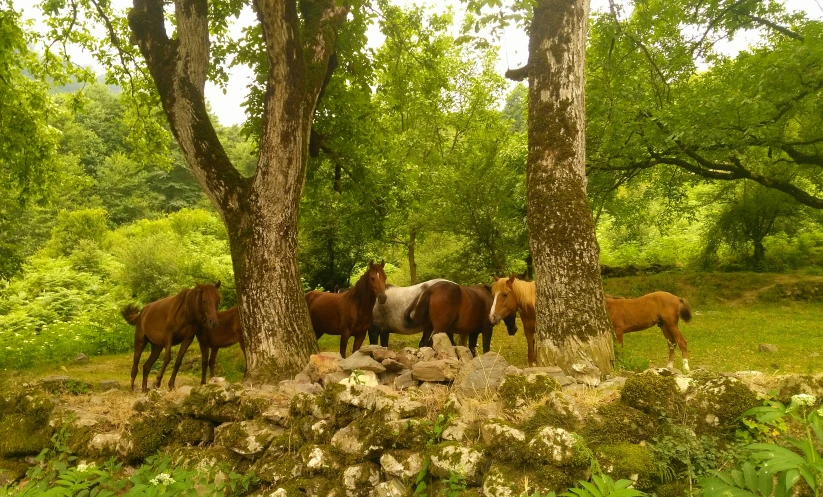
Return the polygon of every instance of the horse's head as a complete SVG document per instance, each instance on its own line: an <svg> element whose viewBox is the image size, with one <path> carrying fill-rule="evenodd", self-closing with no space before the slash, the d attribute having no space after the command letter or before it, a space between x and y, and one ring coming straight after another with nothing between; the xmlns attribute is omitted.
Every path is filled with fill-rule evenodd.
<svg viewBox="0 0 823 497"><path fill-rule="evenodd" d="M502 319L513 318L517 310L517 298L513 288L515 276L513 274L509 279L501 278L497 279L492 287L493 302L490 310L489 319L494 326ZM507 329L510 335L514 335L517 329L513 321L507 321Z"/></svg>
<svg viewBox="0 0 823 497"><path fill-rule="evenodd" d="M384 305L387 299L386 293L386 276L384 271L385 261L381 260L380 264L375 264L373 260L369 262L368 274L370 289L377 295L378 302Z"/></svg>
<svg viewBox="0 0 823 497"><path fill-rule="evenodd" d="M219 289L221 282L217 281L214 285L210 284L196 284L195 291L197 302L196 306L199 310L198 317L202 325L209 329L215 328L218 324L217 311L221 300L221 296Z"/></svg>

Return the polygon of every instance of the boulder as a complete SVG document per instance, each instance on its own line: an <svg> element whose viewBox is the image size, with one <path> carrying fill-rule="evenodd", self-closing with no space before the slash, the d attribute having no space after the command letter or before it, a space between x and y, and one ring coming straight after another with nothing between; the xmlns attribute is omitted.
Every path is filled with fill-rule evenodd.
<svg viewBox="0 0 823 497"><path fill-rule="evenodd" d="M454 348L459 360L462 362L470 362L474 357L469 348L465 346L458 345L454 347Z"/></svg>
<svg viewBox="0 0 823 497"><path fill-rule="evenodd" d="M749 409L762 405L756 394L743 382L733 377L719 377L708 381L694 389L686 398L687 407L686 412L695 419L695 430L698 435L707 432L727 430L733 433L737 425L737 420L741 414Z"/></svg>
<svg viewBox="0 0 823 497"><path fill-rule="evenodd" d="M291 423L289 408L285 406L275 406L270 407L262 413L262 418L276 425L283 427L289 427Z"/></svg>
<svg viewBox="0 0 823 497"><path fill-rule="evenodd" d="M454 382L453 389L459 396L470 398L486 396L496 393L505 376L504 371L509 365L503 357L494 352L488 352L473 359L461 369Z"/></svg>
<svg viewBox="0 0 823 497"><path fill-rule="evenodd" d="M398 372L407 369L405 365L398 361L392 358L386 358L382 360L381 364L385 367L387 372Z"/></svg>
<svg viewBox="0 0 823 497"><path fill-rule="evenodd" d="M183 399L180 405L180 411L183 415L199 419L203 419L218 423L251 419L260 415L271 403L271 398L243 391L242 386L235 384L226 384L212 383L193 388L189 395Z"/></svg>
<svg viewBox="0 0 823 497"><path fill-rule="evenodd" d="M437 450L431 457L430 471L436 476L442 478L448 478L453 474L459 475L472 485L480 484L482 477L482 473L486 458L483 453L471 448L455 445L446 445Z"/></svg>
<svg viewBox="0 0 823 497"><path fill-rule="evenodd" d="M397 480L391 480L389 481L380 483L375 487L374 491L377 497L409 497L411 494L411 489Z"/></svg>
<svg viewBox="0 0 823 497"><path fill-rule="evenodd" d="M575 448L576 440L572 434L562 428L550 426L546 426L537 432L534 437L529 443L530 455L533 460L539 461L545 464L552 464L560 466L570 463L575 458Z"/></svg>
<svg viewBox="0 0 823 497"><path fill-rule="evenodd" d="M353 370L350 375L340 380L338 383L347 386L362 385L370 387L376 387L380 383L375 372L371 371L357 370Z"/></svg>
<svg viewBox="0 0 823 497"><path fill-rule="evenodd" d="M675 377L667 370L647 370L641 374L635 375L627 379L621 393L621 402L648 414L655 415L662 413L671 413L680 412L683 403L683 399Z"/></svg>
<svg viewBox="0 0 823 497"><path fill-rule="evenodd" d="M394 351L390 349L386 348L380 348L373 351L372 356L375 360L382 363L384 361L388 359L395 360L398 354Z"/></svg>
<svg viewBox="0 0 823 497"><path fill-rule="evenodd" d="M430 361L436 359L437 354L433 348L429 347L422 347L417 350L416 355L419 361Z"/></svg>
<svg viewBox="0 0 823 497"><path fill-rule="evenodd" d="M499 388L499 393L505 405L508 409L518 408L542 399L547 397L553 392L558 390L562 387L553 377L546 374L538 374L532 373L528 375L516 374L505 376Z"/></svg>
<svg viewBox="0 0 823 497"><path fill-rule="evenodd" d="M775 353L779 350L778 349L775 345L772 344L763 343L759 344L758 349L760 352L771 353Z"/></svg>
<svg viewBox="0 0 823 497"><path fill-rule="evenodd" d="M315 474L320 472L324 472L329 470L336 469L338 465L331 452L326 446L320 446L316 445L308 448L304 457L305 468L309 474Z"/></svg>
<svg viewBox="0 0 823 497"><path fill-rule="evenodd" d="M388 475L407 483L412 483L420 472L423 466L424 459L418 452L391 450L383 453L380 458L380 464L383 471Z"/></svg>
<svg viewBox="0 0 823 497"><path fill-rule="evenodd" d="M78 353L73 360L74 364L88 364L89 362L89 358L86 354L82 353Z"/></svg>
<svg viewBox="0 0 823 497"><path fill-rule="evenodd" d="M231 422L222 424L215 429L215 443L224 447L239 455L251 458L261 455L275 437L282 434L286 431L281 427L274 426L265 421L251 420L249 421Z"/></svg>
<svg viewBox="0 0 823 497"><path fill-rule="evenodd" d="M370 371L377 373L381 373L386 371L385 367L370 356L362 352L358 351L352 354L348 357L340 362L340 366L343 370L351 372L355 370Z"/></svg>
<svg viewBox="0 0 823 497"><path fill-rule="evenodd" d="M418 381L414 378L412 370L407 370L401 373L395 378L394 383L394 387L398 390L403 390L409 388L418 386Z"/></svg>
<svg viewBox="0 0 823 497"><path fill-rule="evenodd" d="M117 455L121 440L122 437L120 433L101 433L94 435L89 443L89 448L91 452L99 456L113 456Z"/></svg>
<svg viewBox="0 0 823 497"><path fill-rule="evenodd" d="M186 418L175 428L174 440L180 443L191 445L198 445L211 443L214 439L214 426L210 421Z"/></svg>
<svg viewBox="0 0 823 497"><path fill-rule="evenodd" d="M293 380L284 380L279 383L278 387L280 392L287 397L291 398L299 394L318 394L322 391L322 387L318 384L308 381L301 381L297 379Z"/></svg>
<svg viewBox="0 0 823 497"><path fill-rule="evenodd" d="M437 333L432 336L433 344L433 348L437 354L438 357L442 359L457 359L458 357L448 336L444 333Z"/></svg>
<svg viewBox="0 0 823 497"><path fill-rule="evenodd" d="M429 360L415 363L412 368L412 373L415 380L422 381L431 381L436 382L452 380L457 376L458 370L454 365L446 360Z"/></svg>
<svg viewBox="0 0 823 497"><path fill-rule="evenodd" d="M343 473L343 486L346 491L346 496L353 497L368 496L380 482L380 472L379 468L375 463L367 462L348 467Z"/></svg>

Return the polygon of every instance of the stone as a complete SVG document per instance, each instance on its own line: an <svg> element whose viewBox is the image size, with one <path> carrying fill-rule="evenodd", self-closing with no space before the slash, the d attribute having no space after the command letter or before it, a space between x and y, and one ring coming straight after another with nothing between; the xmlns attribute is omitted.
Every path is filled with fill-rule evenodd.
<svg viewBox="0 0 823 497"><path fill-rule="evenodd" d="M370 371L377 373L381 373L386 371L386 368L381 364L368 355L359 351L354 353L340 362L340 367L345 371L353 371L355 370Z"/></svg>
<svg viewBox="0 0 823 497"><path fill-rule="evenodd" d="M284 380L279 383L279 391L288 398L291 398L299 394L308 394L315 395L321 393L323 389L319 384L308 382L302 382L294 380Z"/></svg>
<svg viewBox="0 0 823 497"><path fill-rule="evenodd" d="M373 463L367 462L348 467L343 473L343 485L346 491L347 497L353 497L368 496L375 486L380 483L380 471L377 465Z"/></svg>
<svg viewBox="0 0 823 497"><path fill-rule="evenodd" d="M261 455L275 437L285 433L284 429L264 421L254 420L224 423L215 429L215 443L224 447L239 455L252 458Z"/></svg>
<svg viewBox="0 0 823 497"><path fill-rule="evenodd" d="M369 452L356 425L353 423L337 431L333 436L331 440L331 445L338 450L346 454L354 456L366 456Z"/></svg>
<svg viewBox="0 0 823 497"><path fill-rule="evenodd" d="M363 385L371 387L376 387L380 383L375 372L371 371L355 370L348 376L337 382L345 386L359 385Z"/></svg>
<svg viewBox="0 0 823 497"><path fill-rule="evenodd" d="M504 371L504 375L506 376L521 375L523 374L523 370L515 366L511 365L509 365Z"/></svg>
<svg viewBox="0 0 823 497"><path fill-rule="evenodd" d="M424 460L419 453L411 451L403 451L391 450L383 453L380 458L380 464L383 471L388 475L399 479L405 482L412 482L420 472L423 466Z"/></svg>
<svg viewBox="0 0 823 497"><path fill-rule="evenodd" d="M461 369L454 382L453 389L460 397L475 398L496 393L504 377L504 371L509 365L503 357L494 352L489 352L473 359Z"/></svg>
<svg viewBox="0 0 823 497"><path fill-rule="evenodd" d="M337 394L336 399L338 402L367 410L378 410L391 409L395 401L378 387L360 384L351 385Z"/></svg>
<svg viewBox="0 0 823 497"><path fill-rule="evenodd" d="M328 386L330 384L338 383L342 380L349 377L350 373L341 370L337 372L331 373L321 379L321 381L324 387Z"/></svg>
<svg viewBox="0 0 823 497"><path fill-rule="evenodd" d="M227 380L223 377L220 377L216 376L211 378L210 378L208 382L210 384L223 385L227 384Z"/></svg>
<svg viewBox="0 0 823 497"><path fill-rule="evenodd" d="M192 386L186 385L177 388L177 391L183 395L190 395L193 389Z"/></svg>
<svg viewBox="0 0 823 497"><path fill-rule="evenodd" d="M454 348L459 360L462 362L470 362L474 357L469 348L465 346L458 345L454 347Z"/></svg>
<svg viewBox="0 0 823 497"><path fill-rule="evenodd" d="M519 443L524 443L526 439L525 434L521 431L515 428L506 425L498 421L493 420L482 425L480 430L481 438L484 444L489 445L513 445Z"/></svg>
<svg viewBox="0 0 823 497"><path fill-rule="evenodd" d="M776 353L778 350L776 346L772 344L763 343L759 344L758 349L760 352L771 353Z"/></svg>
<svg viewBox="0 0 823 497"><path fill-rule="evenodd" d="M89 362L89 357L83 353L79 353L72 361L76 364L88 364Z"/></svg>
<svg viewBox="0 0 823 497"><path fill-rule="evenodd" d="M431 456L431 464L430 469L433 474L441 478L448 478L453 474L457 474L461 476L469 483L473 485L480 484L482 477L482 472L486 459L483 453L471 448L454 445L447 445L439 450Z"/></svg>
<svg viewBox="0 0 823 497"><path fill-rule="evenodd" d="M373 351L372 356L375 360L381 363L388 359L395 360L398 354L394 351L390 349L386 348L380 348Z"/></svg>
<svg viewBox="0 0 823 497"><path fill-rule="evenodd" d="M601 376L601 372L599 368L590 363L575 363L571 365L571 376L577 381L591 387L595 387L599 384Z"/></svg>
<svg viewBox="0 0 823 497"><path fill-rule="evenodd" d="M122 438L121 434L117 433L99 433L94 436L89 443L89 449L102 456L111 456L116 455Z"/></svg>
<svg viewBox="0 0 823 497"><path fill-rule="evenodd" d="M414 379L421 381L431 381L436 382L452 380L457 376L458 371L444 360L431 360L427 361L420 361L413 365L412 372Z"/></svg>
<svg viewBox="0 0 823 497"><path fill-rule="evenodd" d="M391 372L398 372L407 369L405 365L398 361L394 359L390 358L384 358L381 363L386 369L386 371Z"/></svg>
<svg viewBox="0 0 823 497"><path fill-rule="evenodd" d="M451 421L447 427L443 431L441 436L443 440L462 442L468 439L467 432L469 427L465 422L460 419L456 419Z"/></svg>
<svg viewBox="0 0 823 497"><path fill-rule="evenodd" d="M605 390L610 389L619 389L623 387L626 381L626 377L614 377L600 383L597 388Z"/></svg>
<svg viewBox="0 0 823 497"><path fill-rule="evenodd" d="M419 389L421 393L431 395L438 396L447 394L449 390L448 386L443 384L431 382L423 382L419 385Z"/></svg>
<svg viewBox="0 0 823 497"><path fill-rule="evenodd" d="M690 378L682 376L675 377L675 382L681 394L685 394L694 382L694 380Z"/></svg>
<svg viewBox="0 0 823 497"><path fill-rule="evenodd" d="M393 401L392 405L387 414L388 419L404 419L423 415L426 410L426 406L420 402L405 397L401 397Z"/></svg>
<svg viewBox="0 0 823 497"><path fill-rule="evenodd" d="M417 350L417 358L421 361L430 361L435 359L437 354L433 348L429 347L422 347Z"/></svg>
<svg viewBox="0 0 823 497"><path fill-rule="evenodd" d="M374 491L377 497L409 497L411 494L411 489L397 480L391 480L389 481L380 483L375 487Z"/></svg>
<svg viewBox="0 0 823 497"><path fill-rule="evenodd" d="M336 462L327 448L322 446L313 446L308 450L304 460L305 466L309 473L312 474L337 468Z"/></svg>
<svg viewBox="0 0 823 497"><path fill-rule="evenodd" d="M98 384L98 389L104 392L110 390L115 389L119 390L121 387L120 383L117 380L110 379L106 380L101 380Z"/></svg>
<svg viewBox="0 0 823 497"><path fill-rule="evenodd" d="M343 359L339 352L323 352L311 355L309 361L302 371L310 377L312 382L319 382L324 377L332 373L342 371L340 363Z"/></svg>
<svg viewBox="0 0 823 497"><path fill-rule="evenodd" d="M301 383L308 384L313 383L313 381L311 377L307 374L302 372L297 374L294 378L294 382L297 383Z"/></svg>
<svg viewBox="0 0 823 497"><path fill-rule="evenodd" d="M407 370L397 376L394 381L394 385L397 390L403 390L409 388L418 386L418 381L413 377L413 373L411 370Z"/></svg>
<svg viewBox="0 0 823 497"><path fill-rule="evenodd" d="M284 406L272 406L262 413L263 419L282 427L289 427L291 418L290 415L289 408Z"/></svg>
<svg viewBox="0 0 823 497"><path fill-rule="evenodd" d="M518 497L519 493L515 490L520 482L513 482L508 480L505 475L496 464L492 464L483 481L482 495L488 497Z"/></svg>
<svg viewBox="0 0 823 497"><path fill-rule="evenodd" d="M565 464L571 461L575 454L575 438L570 432L558 427L546 426L539 431L529 443L529 448L535 460L550 464L561 465Z"/></svg>
<svg viewBox="0 0 823 497"><path fill-rule="evenodd" d="M175 429L175 440L189 445L198 445L211 443L214 439L214 426L210 421L187 418L182 421Z"/></svg>
<svg viewBox="0 0 823 497"><path fill-rule="evenodd" d="M402 350L403 351L398 352L394 359L404 365L405 368L410 369L418 360L417 355L416 357L415 349L411 349L407 347ZM408 351L411 350L411 352Z"/></svg>
<svg viewBox="0 0 823 497"><path fill-rule="evenodd" d="M376 344L370 344L366 345L363 345L358 351L366 355L373 356L374 352L380 350L386 350L386 348Z"/></svg>
<svg viewBox="0 0 823 497"><path fill-rule="evenodd" d="M432 336L433 344L433 348L439 358L444 359L448 358L457 359L458 357L450 340L447 334L443 333L437 333Z"/></svg>

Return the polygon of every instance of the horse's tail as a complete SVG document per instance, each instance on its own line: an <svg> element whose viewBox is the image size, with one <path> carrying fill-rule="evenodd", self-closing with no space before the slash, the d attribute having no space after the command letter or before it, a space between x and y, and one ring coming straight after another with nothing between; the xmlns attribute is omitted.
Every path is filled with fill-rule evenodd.
<svg viewBox="0 0 823 497"><path fill-rule="evenodd" d="M679 298L679 312L680 316L685 322L689 322L692 317L691 308L689 302L683 298Z"/></svg>
<svg viewBox="0 0 823 497"><path fill-rule="evenodd" d="M140 311L140 309L134 304L129 304L121 310L121 314L124 319L131 325L136 325Z"/></svg>
<svg viewBox="0 0 823 497"><path fill-rule="evenodd" d="M404 318L406 327L411 328L422 326L428 317L429 309L429 302L431 293L429 289L427 289L419 295L406 310L404 314Z"/></svg>

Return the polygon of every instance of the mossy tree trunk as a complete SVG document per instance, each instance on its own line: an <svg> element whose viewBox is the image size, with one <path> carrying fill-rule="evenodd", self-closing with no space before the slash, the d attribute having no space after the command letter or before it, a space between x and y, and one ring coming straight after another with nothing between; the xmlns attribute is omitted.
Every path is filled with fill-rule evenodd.
<svg viewBox="0 0 823 497"><path fill-rule="evenodd" d="M327 75L338 32L349 9L333 0L301 0L299 16L296 0L259 0L254 3L265 41L268 69L263 124L257 168L254 177L245 178L233 167L218 138L207 112L204 89L210 62L208 12L207 0L175 0L176 37L169 39L164 23L164 0L135 0L127 19L156 86L172 131L194 175L226 223L229 237L242 323L246 335L248 370L254 378L277 379L292 375L302 367L317 348L301 286L297 262L298 209L305 177L311 123L316 105Z"/></svg>
<svg viewBox="0 0 823 497"><path fill-rule="evenodd" d="M599 253L590 206L586 194L584 69L586 36L589 7L589 0L537 0L530 28L529 59L526 67L509 72L508 76L514 79L529 79L527 190L528 221L536 284L536 330L535 343L538 362L544 365L558 365L568 374L593 383L611 370L614 357L611 325L605 306L599 264Z"/></svg>

